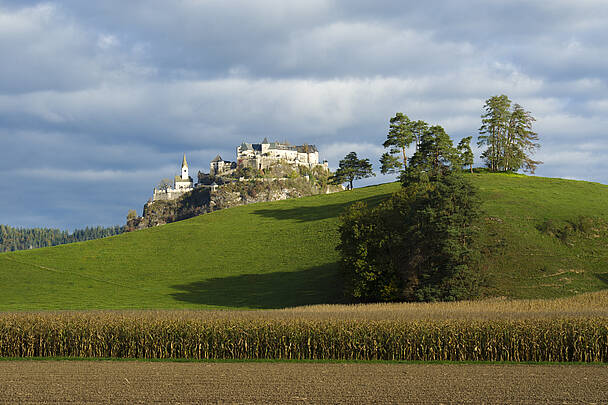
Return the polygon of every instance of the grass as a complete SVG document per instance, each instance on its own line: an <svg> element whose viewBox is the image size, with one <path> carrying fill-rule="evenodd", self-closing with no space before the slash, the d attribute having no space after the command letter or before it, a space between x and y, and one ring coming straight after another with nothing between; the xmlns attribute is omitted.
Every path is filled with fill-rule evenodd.
<svg viewBox="0 0 608 405"><path fill-rule="evenodd" d="M93 241L0 255L0 282L5 288L0 300L0 310L108 309L165 308L236 308L257 309L339 302L341 285L335 248L337 237L337 217L345 207L358 200L376 204L398 189L398 184L387 184L347 192L237 207L150 229Z"/></svg>
<svg viewBox="0 0 608 405"><path fill-rule="evenodd" d="M608 186L595 183L560 179L498 174L473 175L473 179L480 188L483 200L484 220L481 233L484 250L482 266L490 277L491 287L487 293L515 298L546 298L567 296L583 292L600 290L608 287L608 232ZM595 226L589 234L574 235L566 241L539 231L538 227L549 219L561 227L569 221L575 221L580 217L589 218Z"/></svg>
<svg viewBox="0 0 608 405"><path fill-rule="evenodd" d="M4 286L0 301L0 310L173 309L267 309L322 304L336 304L342 301L336 246L338 217L343 209L355 201L363 200L375 205L399 188L397 182L332 194L232 208L163 226L103 239L29 251L0 254L0 283ZM518 298L542 298L561 297L603 289L608 286L608 270L605 265L608 254L608 233L601 225L608 220L608 186L577 181L497 174L475 174L470 177L480 187L485 204L482 224L483 270L490 282L486 294ZM591 234L576 235L565 241L537 229L548 218L559 225L574 220L580 216L593 218L596 228Z"/></svg>

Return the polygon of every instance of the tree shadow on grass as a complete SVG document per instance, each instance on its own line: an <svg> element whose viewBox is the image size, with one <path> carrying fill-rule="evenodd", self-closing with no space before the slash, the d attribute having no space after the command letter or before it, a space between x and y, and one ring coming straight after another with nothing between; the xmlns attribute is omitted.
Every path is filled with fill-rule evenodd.
<svg viewBox="0 0 608 405"><path fill-rule="evenodd" d="M356 202L360 201L365 203L369 206L375 206L389 197L393 193L386 193L358 200L332 204L328 204L316 206L301 206L284 209L280 208L272 209L259 209L252 212L255 214L281 220L296 220L300 222L305 222L337 217L349 206Z"/></svg>
<svg viewBox="0 0 608 405"><path fill-rule="evenodd" d="M596 273L595 276L598 279L602 282L603 282L606 287L608 287L608 273Z"/></svg>
<svg viewBox="0 0 608 405"><path fill-rule="evenodd" d="M259 309L271 309L307 305L341 303L343 295L342 283L337 262L293 272L278 272L263 274L246 274L221 278L213 278L191 283L171 286L178 291L170 295L175 299L184 302L202 305Z"/></svg>

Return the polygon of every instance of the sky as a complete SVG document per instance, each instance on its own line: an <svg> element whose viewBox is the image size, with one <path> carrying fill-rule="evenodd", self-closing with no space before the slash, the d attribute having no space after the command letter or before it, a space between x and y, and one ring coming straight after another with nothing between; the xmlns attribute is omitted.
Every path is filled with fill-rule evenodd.
<svg viewBox="0 0 608 405"><path fill-rule="evenodd" d="M505 1L297 0L154 0L54 1L0 0L0 223L20 227L55 227L69 230L86 226L123 224L129 208L140 212L159 180L177 174L185 152L194 178L198 170L209 171L209 162L218 152L226 161L234 159L236 146L243 142L257 143L264 139L314 144L333 169L350 150L372 161L377 172L390 117L397 112L444 127L456 142L464 136L477 136L484 100L503 93L532 113L542 146L535 157L544 162L535 175L586 180L608 184L608 3L604 0ZM377 177L370 182L392 181L394 177Z"/></svg>

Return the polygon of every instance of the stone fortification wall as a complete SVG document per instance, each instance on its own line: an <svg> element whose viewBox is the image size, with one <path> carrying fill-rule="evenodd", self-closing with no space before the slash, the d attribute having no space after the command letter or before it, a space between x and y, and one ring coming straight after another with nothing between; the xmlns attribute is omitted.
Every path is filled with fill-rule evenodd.
<svg viewBox="0 0 608 405"><path fill-rule="evenodd" d="M160 190L154 189L154 191L152 199L154 201L166 201L175 200L179 198L184 195L185 191L183 190L170 189L166 190Z"/></svg>

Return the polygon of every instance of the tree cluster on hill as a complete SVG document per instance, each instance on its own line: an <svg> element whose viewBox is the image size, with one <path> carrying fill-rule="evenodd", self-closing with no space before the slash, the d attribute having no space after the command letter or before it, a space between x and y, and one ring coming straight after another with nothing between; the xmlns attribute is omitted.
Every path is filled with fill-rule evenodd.
<svg viewBox="0 0 608 405"><path fill-rule="evenodd" d="M464 138L455 148L452 140L443 127L409 119L405 114L399 113L390 120L390 127L384 147L391 149L381 157L382 173L400 173L402 190L377 207L369 208L363 203L353 204L342 217L340 230L341 242L337 248L341 254L341 262L346 282L346 294L358 301L412 301L456 300L476 297L481 280L475 265L478 255L475 245L475 224L479 214L480 201L477 196L477 191L467 178L462 175L463 167L471 171L473 154L470 147L472 137ZM405 151L411 144L415 144L415 151L409 160Z"/></svg>
<svg viewBox="0 0 608 405"><path fill-rule="evenodd" d="M543 162L532 160L531 155L541 146L538 142L538 134L531 129L535 118L519 104L512 105L511 100L505 95L491 97L485 102L482 118L482 125L479 130L478 146L484 146L488 148L483 152L482 157L491 171L516 171L521 169L534 173L535 168Z"/></svg>
<svg viewBox="0 0 608 405"><path fill-rule="evenodd" d="M487 148L481 155L491 172L525 170L533 173L541 162L531 158L540 147L538 134L531 129L535 118L519 104L514 103L505 95L491 97L486 101L477 143L478 146ZM458 165L468 168L472 173L474 156L471 147L472 136L463 138L455 148L442 127L437 125L431 126L422 120L412 120L404 113L398 113L390 119L389 132L383 146L390 150L383 154L380 160L382 174L401 173L407 170L409 161L405 151L413 144L415 148L415 154L409 159L414 160L432 156L432 149L443 154L442 158L451 162L454 166ZM434 166L439 163L437 152Z"/></svg>
<svg viewBox="0 0 608 405"><path fill-rule="evenodd" d="M390 121L390 129L383 146L391 149L382 155L380 161L382 174L397 173L405 174L413 170L417 172L430 170L434 171L448 169L468 167L472 170L473 154L470 145L472 137L463 138L455 148L452 140L441 125L432 125L420 120L413 121L406 115L398 112ZM415 150L413 156L408 160L406 149L415 144Z"/></svg>
<svg viewBox="0 0 608 405"><path fill-rule="evenodd" d="M57 229L41 228L17 228L4 225L0 225L0 252L4 252L29 249L60 245L70 243L102 238L119 234L124 232L124 226L103 227L99 226L95 227L87 227L84 229L77 229L71 233Z"/></svg>
<svg viewBox="0 0 608 405"><path fill-rule="evenodd" d="M475 262L478 255L474 242L475 237L474 224L479 214L479 202L475 188L463 177L454 171L425 181L410 182L385 202L374 208L369 208L363 203L354 204L343 215L340 228L341 241L338 247L342 257L342 268L345 275L347 295L358 301L425 301L466 299L477 295L480 280L476 272Z"/></svg>

